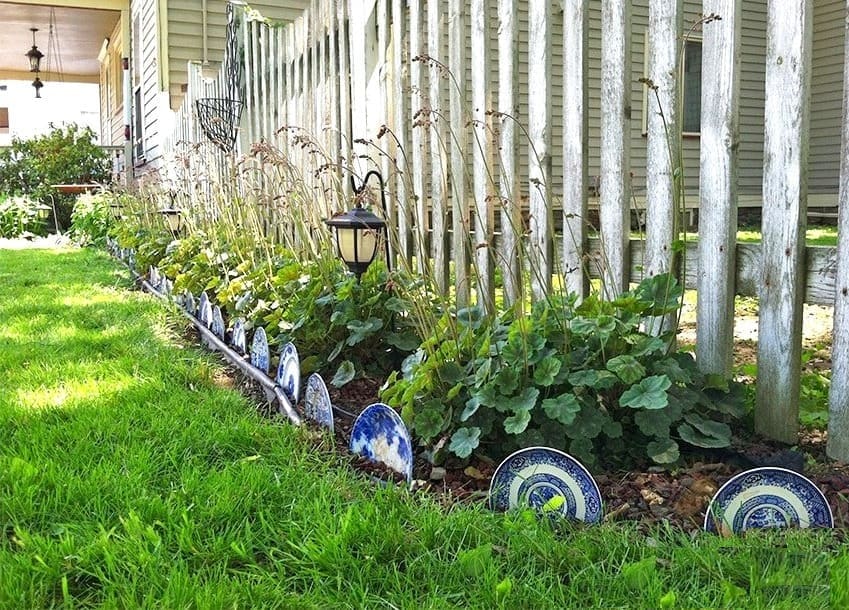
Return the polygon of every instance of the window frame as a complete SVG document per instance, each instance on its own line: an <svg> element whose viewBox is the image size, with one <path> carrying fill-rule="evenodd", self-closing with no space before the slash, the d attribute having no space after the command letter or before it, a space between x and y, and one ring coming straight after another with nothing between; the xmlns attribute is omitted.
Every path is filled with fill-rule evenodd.
<svg viewBox="0 0 849 610"><path fill-rule="evenodd" d="M647 132L649 108L649 90L647 86L643 84L642 89L642 102L641 133L644 137L647 136ZM682 137L697 138L701 136L701 121L699 118L699 131L683 131L683 110L684 106L683 99L681 99L680 105L681 115L679 119L682 125ZM644 32L643 73L643 78L648 78L648 32L646 28ZM701 49L703 42L703 37L698 34L691 34L679 50L679 54L684 54L684 47L686 44L697 43ZM681 73L679 79L680 89L682 98L684 94L683 80L686 74L686 65L680 64Z"/></svg>

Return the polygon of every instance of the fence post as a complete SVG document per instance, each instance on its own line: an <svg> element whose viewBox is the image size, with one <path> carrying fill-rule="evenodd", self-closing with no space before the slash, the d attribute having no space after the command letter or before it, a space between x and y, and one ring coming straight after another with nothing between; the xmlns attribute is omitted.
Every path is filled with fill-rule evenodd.
<svg viewBox="0 0 849 610"><path fill-rule="evenodd" d="M587 120L588 98L588 0L564 0L563 5L563 188L563 271L566 290L583 298L588 292L589 280L584 259L587 241L588 167L588 137Z"/></svg>
<svg viewBox="0 0 849 610"><path fill-rule="evenodd" d="M448 23L449 53L449 99L450 129L453 137L449 138L451 167L450 179L452 207L452 258L454 263L456 302L458 309L467 306L470 298L469 260L468 237L469 233L466 189L467 183L465 168L467 142L466 133L466 116L464 110L464 104L466 96L466 25L465 0L449 0ZM471 44L473 49L475 44L473 35ZM473 57L472 71L476 70ZM474 0L472 0L472 11L474 11Z"/></svg>
<svg viewBox="0 0 849 610"><path fill-rule="evenodd" d="M551 46L551 3L547 0L530 0L528 6L529 39L528 60L528 81L535 91L528 98L528 128L530 144L528 168L529 178L530 249L531 283L533 297L538 300L545 298L550 291L553 268L552 261L552 243L550 183L551 175Z"/></svg>
<svg viewBox="0 0 849 610"><path fill-rule="evenodd" d="M845 29L844 78L841 156L838 209L838 223L837 268L835 283L832 358L832 372L829 396L829 415L827 453L831 458L849 462L849 0L846 1L847 15Z"/></svg>
<svg viewBox="0 0 849 610"><path fill-rule="evenodd" d="M427 125L430 120L424 107L424 82L422 66L423 45L421 33L423 29L422 18L423 13L421 0L409 0L410 22L409 32L410 56L410 74L411 112L412 116L411 135L412 148L411 155L411 177L412 195L416 200L414 224L414 243L418 270L423 276L429 268L427 261L428 254L427 243L428 226L427 199L425 193L425 160L424 153Z"/></svg>
<svg viewBox="0 0 849 610"><path fill-rule="evenodd" d="M703 6L706 14L716 13L722 20L712 22L704 28L702 48L702 65L710 67L703 72L702 91L700 154L700 183L699 224L709 230L700 231L698 247L697 304L697 362L702 372L730 377L732 370L737 216L737 193L736 174L739 133L738 125L740 24L741 0L705 0Z"/></svg>
<svg viewBox="0 0 849 610"><path fill-rule="evenodd" d="M522 293L522 270L520 264L520 237L523 231L522 222L516 138L516 123L518 115L517 85L518 69L518 54L514 52L517 41L517 10L515 0L498 0L498 109L500 124L498 149L500 157L498 180L501 212L501 231L502 247L501 251L504 297L505 304L509 305L519 300Z"/></svg>
<svg viewBox="0 0 849 610"><path fill-rule="evenodd" d="M488 168L491 158L491 136L489 111L491 106L490 79L491 80L489 26L490 0L471 0L471 58L472 90L472 120L474 139L472 146L475 234L473 251L475 256L477 281L477 303L488 312L494 312L493 255L493 212L489 197L490 191L490 179Z"/></svg>
<svg viewBox="0 0 849 610"><path fill-rule="evenodd" d="M447 244L447 171L446 148L448 142L443 125L441 106L442 101L443 39L442 33L444 22L443 0L431 0L428 4L428 54L430 58L429 85L430 129L430 178L432 223L431 248L435 284L442 293L447 294L449 283L449 260Z"/></svg>
<svg viewBox="0 0 849 610"><path fill-rule="evenodd" d="M763 236L758 335L758 370L755 427L757 432L775 440L792 443L797 440L799 421L802 303L803 298L807 183L807 168L812 20L812 0L770 0L768 4L764 116L765 125L763 189Z"/></svg>
<svg viewBox="0 0 849 610"><path fill-rule="evenodd" d="M630 125L629 118L631 77L630 30L630 0L602 0L601 9L602 42L601 47L601 94L600 217L600 231L602 243L602 260L600 264L604 297L611 300L627 289L629 273L629 213L630 179L629 171Z"/></svg>
<svg viewBox="0 0 849 610"><path fill-rule="evenodd" d="M397 140L395 148L395 162L397 171L395 183L395 194L399 251L401 256L409 259L413 254L413 246L410 228L411 218L409 203L411 198L407 188L408 184L409 160L406 155L410 149L408 133L409 127L409 106L407 98L409 57L405 50L406 33L405 4L402 0L392 0L393 81L394 85L393 116L393 132Z"/></svg>
<svg viewBox="0 0 849 610"><path fill-rule="evenodd" d="M649 277L675 271L675 261L680 258L672 244L679 238L676 217L682 204L684 168L680 165L679 118L679 43L681 28L681 0L652 0L649 4L648 51L648 77L652 82L652 90L648 91L646 170L646 234L644 274ZM673 313L666 316L647 320L647 329L655 335L674 328L677 316Z"/></svg>

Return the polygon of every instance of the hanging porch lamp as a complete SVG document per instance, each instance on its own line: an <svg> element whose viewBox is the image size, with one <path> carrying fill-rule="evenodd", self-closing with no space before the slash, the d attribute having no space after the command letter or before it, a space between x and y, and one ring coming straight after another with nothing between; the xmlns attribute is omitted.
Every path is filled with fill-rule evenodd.
<svg viewBox="0 0 849 610"><path fill-rule="evenodd" d="M33 43L31 49L24 55L28 58L30 65L30 72L36 73L40 72L40 64L41 60L45 55L37 48L35 40L35 34L38 30L38 28L30 28L32 33ZM41 83L37 75L33 85L35 87L35 81Z"/></svg>
<svg viewBox="0 0 849 610"><path fill-rule="evenodd" d="M356 208L336 215L324 221L333 231L336 244L337 252L349 269L359 279L372 262L376 254L381 234L386 227L386 223L370 211L365 209L358 203Z"/></svg>

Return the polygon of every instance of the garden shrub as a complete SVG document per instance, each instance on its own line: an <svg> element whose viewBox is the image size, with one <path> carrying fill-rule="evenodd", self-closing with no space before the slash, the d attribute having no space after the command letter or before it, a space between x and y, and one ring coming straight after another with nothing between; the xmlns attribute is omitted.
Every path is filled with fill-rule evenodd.
<svg viewBox="0 0 849 610"><path fill-rule="evenodd" d="M28 195L33 199L44 204L49 204L56 210L58 226L69 226L74 196L61 195L52 185L58 184L91 183L105 184L109 181L111 169L108 156L102 148L94 143L96 135L89 127L82 128L74 123L64 127L56 128L47 134L26 140L13 138L11 146L0 150L0 193Z"/></svg>
<svg viewBox="0 0 849 610"><path fill-rule="evenodd" d="M25 196L13 196L0 194L0 237L13 238L30 234L43 236L46 232L46 222L37 215L42 206L39 202Z"/></svg>
<svg viewBox="0 0 849 610"><path fill-rule="evenodd" d="M562 449L591 465L618 466L648 459L661 465L677 462L682 446L727 447L732 437L728 422L743 413L740 388L699 372L690 353L670 351L671 335L657 337L640 330L644 320L676 311L682 290L668 274L644 280L634 289L609 302L593 294L577 305L575 297L554 297L534 304L529 315L517 314L515 308L492 318L473 307L442 317L436 330L388 381L381 397L402 410L402 415L419 439L433 446L446 445L449 452L464 458L479 448L496 458L521 447L544 445Z"/></svg>
<svg viewBox="0 0 849 610"><path fill-rule="evenodd" d="M80 195L74 203L71 219L70 236L81 245L90 245L103 246L110 228L114 222L111 207L114 201L114 197L106 193Z"/></svg>

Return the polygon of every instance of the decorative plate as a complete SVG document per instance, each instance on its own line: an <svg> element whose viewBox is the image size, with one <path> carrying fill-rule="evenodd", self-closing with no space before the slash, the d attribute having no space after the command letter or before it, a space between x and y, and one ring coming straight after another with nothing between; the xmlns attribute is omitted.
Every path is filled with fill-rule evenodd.
<svg viewBox="0 0 849 610"><path fill-rule="evenodd" d="M257 327L254 332L250 355L250 360L252 365L267 374L269 370L269 352L266 334L263 327Z"/></svg>
<svg viewBox="0 0 849 610"><path fill-rule="evenodd" d="M381 463L404 476L408 482L412 482L413 454L411 437L403 421L395 410L383 403L374 403L362 411L356 419L352 427L349 449L355 454L361 455L371 461Z"/></svg>
<svg viewBox="0 0 849 610"><path fill-rule="evenodd" d="M219 306L215 306L212 313L211 330L216 336L223 340L225 337L225 326L221 310Z"/></svg>
<svg viewBox="0 0 849 610"><path fill-rule="evenodd" d="M160 275L158 269L154 266L149 266L149 282L151 286L155 289L159 290L161 280Z"/></svg>
<svg viewBox="0 0 849 610"><path fill-rule="evenodd" d="M492 510L505 511L524 504L541 511L548 502L559 495L564 501L553 509L570 519L592 523L599 523L603 516L603 505L600 491L592 476L580 462L562 451L545 447L531 447L517 451L506 458L497 468L490 483L489 504Z"/></svg>
<svg viewBox="0 0 849 610"><path fill-rule="evenodd" d="M186 312L194 316L196 315L197 311L197 307L195 299L191 292L188 291L184 293L183 300L183 306Z"/></svg>
<svg viewBox="0 0 849 610"><path fill-rule="evenodd" d="M211 321L211 317L212 311L210 302L206 291L203 291L200 296L198 306L197 315L199 319L204 325L204 326L209 327ZM209 305L209 313L208 317L205 317L205 313L207 308L207 305Z"/></svg>
<svg viewBox="0 0 849 610"><path fill-rule="evenodd" d="M752 528L786 527L806 528L811 527L833 527L833 515L824 494L807 478L793 471L776 467L763 467L749 470L737 475L725 483L717 492L709 504L705 517L704 526L705 531L738 534Z"/></svg>
<svg viewBox="0 0 849 610"><path fill-rule="evenodd" d="M329 429L332 433L334 430L334 423L332 406L326 385L321 376L314 372L307 380L304 403L304 409L306 417Z"/></svg>
<svg viewBox="0 0 849 610"><path fill-rule="evenodd" d="M165 295L170 296L173 291L173 282L169 278L165 277L162 281L162 291Z"/></svg>
<svg viewBox="0 0 849 610"><path fill-rule="evenodd" d="M298 403L300 392L300 371L299 358L297 350L293 343L289 342L281 349L279 364L277 372L276 381L282 388L293 405Z"/></svg>
<svg viewBox="0 0 849 610"><path fill-rule="evenodd" d="M246 345L246 335L244 325L244 320L241 318L236 318L233 323L232 338L232 344L236 349L239 352L243 354L247 352Z"/></svg>

